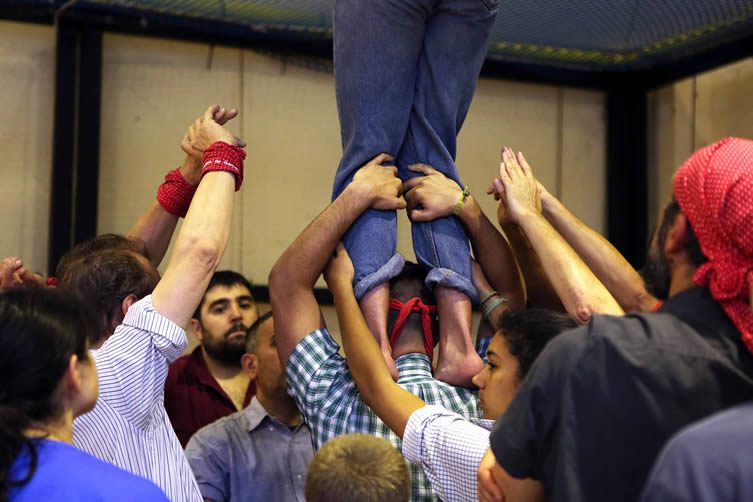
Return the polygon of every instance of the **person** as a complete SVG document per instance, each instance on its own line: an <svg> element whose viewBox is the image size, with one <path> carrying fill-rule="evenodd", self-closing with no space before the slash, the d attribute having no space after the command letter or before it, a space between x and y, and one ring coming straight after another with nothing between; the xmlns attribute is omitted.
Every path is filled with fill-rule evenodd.
<svg viewBox="0 0 753 502"><path fill-rule="evenodd" d="M746 403L713 415L680 431L667 442L658 458L641 496L641 502L677 502L691 500L704 500L745 502L753 499L753 482L748 473L749 455L753 444L749 432L753 424L753 403Z"/></svg>
<svg viewBox="0 0 753 502"><path fill-rule="evenodd" d="M373 207L389 210L405 207L405 201L399 197L401 182L395 176L396 168L380 166L387 156L379 155L363 167L344 191L302 233L286 250L274 265L269 275L270 297L274 316L278 350L281 362L286 368L290 391L311 430L316 449L336 436L348 433L368 433L389 439L398 449L401 441L362 401L337 345L321 321L321 314L313 292L313 287L345 231L366 208ZM440 404L468 418L480 418L477 400L471 391L453 387L432 377L430 360L426 355L407 349L418 346L424 348L430 334L406 325L396 343L397 366L400 374L398 382L432 404ZM431 488L419 469L412 469L413 500L433 500ZM412 304L429 315L432 298L426 297ZM421 290L424 277L405 290ZM416 294L396 299L404 303Z"/></svg>
<svg viewBox="0 0 753 502"><path fill-rule="evenodd" d="M395 3L364 0L342 0L334 4L334 53L336 94L342 138L343 155L334 179L333 199L342 193L362 165L382 151L393 156L402 180L422 175L407 168L418 163L431 164L462 188L455 163L456 139L468 111L486 52L487 44L501 0L416 0ZM471 377L484 366L471 344L470 327L466 328L462 319L470 316L471 302L478 298L472 283L468 240L459 221L450 214L433 222L413 222L413 243L418 262L430 270L426 281L432 291L437 286L444 286L435 293L439 302L455 302L454 321L441 322L439 357L435 373L439 379L454 385L470 385ZM356 272L354 288L370 328L377 338L392 374L397 375L390 354L386 322L389 302L387 281L400 272L404 259L396 253L396 213L366 210L342 239L354 262Z"/></svg>
<svg viewBox="0 0 753 502"><path fill-rule="evenodd" d="M748 306L753 258L753 203L753 141L737 138L727 138L696 151L679 169L673 178L674 197L664 211L647 260L659 262L652 270L663 272L656 282L668 284L669 298L656 313L635 313L622 317L595 315L590 324L559 336L541 354L504 415L497 422L490 438L491 449L479 466L479 492L484 500L527 500L535 494L521 490L524 478L534 478L542 484L546 498L553 500L637 500L662 445L678 430L711 414L753 399L753 315ZM509 209L517 220L539 218L532 204L520 204L514 183L536 184L528 177L502 179Z"/></svg>
<svg viewBox="0 0 753 502"><path fill-rule="evenodd" d="M94 410L74 420L73 444L99 458L155 482L171 500L201 500L199 489L164 408L164 386L169 364L180 356L188 342L182 326L188 324L222 256L230 232L234 193L242 183L244 153L238 140L214 119L219 106L212 106L191 127L187 138L191 147L204 152L200 184L188 200L189 206L164 275L160 278L153 262L133 250L119 245L102 247L88 242L80 246L94 251L83 253L75 247L61 269L60 286L81 293L95 309L100 321L99 340L101 346L91 353L99 368L100 394ZM171 194L166 205L175 209L176 194Z"/></svg>
<svg viewBox="0 0 753 502"><path fill-rule="evenodd" d="M251 283L238 272L223 270L214 273L206 291L190 322L191 330L200 343L190 355L183 356L170 365L165 386L165 407L173 427L183 447L197 430L223 417L243 409L248 406L255 392L255 385L241 365L241 358L245 351L247 330L258 317L258 310L251 292Z"/></svg>
<svg viewBox="0 0 753 502"><path fill-rule="evenodd" d="M73 419L94 408L98 391L97 367L88 350L88 343L98 329L95 317L78 297L66 292L41 288L0 293L0 424L0 499L15 502L46 500L123 500L123 494L127 492L132 499L147 501L167 501L166 497L153 483L97 459L71 446Z"/></svg>
<svg viewBox="0 0 753 502"><path fill-rule="evenodd" d="M355 500L366 502L379 502L387 500L397 502L406 502L410 500L411 490L410 474L404 459L389 441L366 434L346 434L330 440L318 451L310 465L306 481L306 502L343 502Z"/></svg>
<svg viewBox="0 0 753 502"><path fill-rule="evenodd" d="M245 409L218 420L202 428L191 438L186 449L186 455L196 478L205 501L269 501L273 500L305 502L305 479L309 463L314 455L311 434L292 398L288 395L285 374L277 353L274 321L271 311L262 315L248 330L245 353L242 357L243 369L256 384L257 393Z"/></svg>
<svg viewBox="0 0 753 502"><path fill-rule="evenodd" d="M512 311L508 310L501 315L499 327L487 350L488 363L482 371L474 377L473 382L478 387L484 420L468 421L459 415L439 406L428 406L425 401L403 389L393 381L358 307L352 289L353 267L345 249L341 245L324 275L333 294L349 368L364 401L403 441L403 453L410 462L420 467L430 481L435 494L443 501L477 501L476 470L489 445L489 433L495 419L501 416L537 356L548 342L559 333L575 326L574 321L564 314L542 309ZM477 284L485 279L474 278Z"/></svg>

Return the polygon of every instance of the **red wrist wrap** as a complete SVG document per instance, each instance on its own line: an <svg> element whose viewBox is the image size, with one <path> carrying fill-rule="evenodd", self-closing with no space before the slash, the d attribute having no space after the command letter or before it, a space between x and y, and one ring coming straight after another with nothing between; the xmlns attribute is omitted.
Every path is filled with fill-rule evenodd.
<svg viewBox="0 0 753 502"><path fill-rule="evenodd" d="M157 194L157 200L162 207L168 212L179 217L185 217L196 189L196 187L189 184L180 173L179 168L166 173L165 180L158 189Z"/></svg>
<svg viewBox="0 0 753 502"><path fill-rule="evenodd" d="M245 151L239 147L220 141L213 144L208 148L204 152L202 172L203 177L207 172L218 171L225 171L234 174L235 178L235 190L238 191L242 185L243 177L243 162L246 157Z"/></svg>

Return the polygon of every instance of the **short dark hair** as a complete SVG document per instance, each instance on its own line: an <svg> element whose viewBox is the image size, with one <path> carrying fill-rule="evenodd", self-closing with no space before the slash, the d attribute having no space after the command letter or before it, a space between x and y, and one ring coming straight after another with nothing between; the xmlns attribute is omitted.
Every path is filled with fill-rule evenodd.
<svg viewBox="0 0 753 502"><path fill-rule="evenodd" d="M535 360L549 342L556 336L565 331L576 327L577 323L566 314L549 309L537 308L531 308L523 310L515 310L506 311L500 319L497 333L502 336L510 353L518 362L518 376L521 381L527 374Z"/></svg>
<svg viewBox="0 0 753 502"><path fill-rule="evenodd" d="M201 321L201 309L204 303L207 293L213 288L217 286L231 287L237 285L244 286L252 294L252 285L250 281L240 273L229 270L221 270L214 273L208 285L204 294L193 315L194 319Z"/></svg>
<svg viewBox="0 0 753 502"><path fill-rule="evenodd" d="M121 304L124 298L133 293L138 300L153 292L158 280L146 271L139 258L147 259L138 250L143 248L143 244L114 234L106 234L77 245L62 258L57 267L57 275L60 288L75 291L96 313L100 320L100 330L97 338L90 342L95 345L111 334L122 320Z"/></svg>
<svg viewBox="0 0 753 502"><path fill-rule="evenodd" d="M436 305L436 300L434 295L425 284L427 274L427 270L414 262L406 261L403 269L399 275L391 279L389 283L390 293L390 298L403 302L410 300L417 297L426 305ZM409 315L405 325L404 330L417 331L421 332L422 328L420 314L416 312ZM398 312L391 310L388 316L388 330L390 333L397 318ZM432 332L438 337L438 320L437 315L432 315Z"/></svg>
<svg viewBox="0 0 753 502"><path fill-rule="evenodd" d="M314 457L309 466L305 489L305 498L307 502L346 502L350 501L369 502L407 502L411 496L411 481L409 469L403 456L388 440L367 434L349 434L337 437L324 444Z"/></svg>
<svg viewBox="0 0 753 502"><path fill-rule="evenodd" d="M264 322L272 317L273 313L271 310L264 313L255 320L247 330L245 350L246 350L246 353L255 353L257 342L258 344L258 329Z"/></svg>
<svg viewBox="0 0 753 502"><path fill-rule="evenodd" d="M89 359L87 340L97 336L99 326L87 305L74 293L55 289L43 288L10 291L0 294L0 410L0 500L7 500L9 489L26 484L33 476L38 463L37 451L38 441L25 436L23 432L34 424L56 418L62 411L58 396L60 382L68 367L71 356L75 354L81 362ZM11 465L25 450L29 456L28 468L12 477L10 471Z"/></svg>

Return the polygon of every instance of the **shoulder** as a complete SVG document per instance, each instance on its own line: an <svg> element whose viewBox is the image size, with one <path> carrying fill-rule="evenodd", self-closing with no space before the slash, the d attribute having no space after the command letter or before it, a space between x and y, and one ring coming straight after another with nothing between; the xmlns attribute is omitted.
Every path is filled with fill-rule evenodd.
<svg viewBox="0 0 753 502"><path fill-rule="evenodd" d="M128 492L133 499L146 500L167 500L158 487L149 481L98 459L69 445L50 441L46 441L40 452L40 469L46 467L51 476L46 477L41 470L36 474L41 476L40 482L45 483L44 477L49 482L57 484L64 482L69 486L64 490L70 493L74 492L94 498L104 495Z"/></svg>
<svg viewBox="0 0 753 502"><path fill-rule="evenodd" d="M186 448L186 452L197 449L209 449L211 450L229 448L232 442L233 432L243 428L245 423L244 416L244 410L242 410L221 418L201 428L193 434Z"/></svg>

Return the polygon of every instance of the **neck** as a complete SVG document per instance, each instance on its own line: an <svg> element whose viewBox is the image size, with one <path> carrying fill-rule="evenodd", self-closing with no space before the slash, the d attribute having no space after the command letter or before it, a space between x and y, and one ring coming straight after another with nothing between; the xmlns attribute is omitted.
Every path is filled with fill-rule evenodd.
<svg viewBox="0 0 753 502"><path fill-rule="evenodd" d="M672 272L670 284L669 297L671 297L677 294L692 288L696 286L693 277L697 267L689 263L681 263L676 266Z"/></svg>
<svg viewBox="0 0 753 502"><path fill-rule="evenodd" d="M282 423L289 426L298 426L302 421L302 417L293 399L284 390L280 393L266 393L258 385L256 397L267 412L270 415Z"/></svg>
<svg viewBox="0 0 753 502"><path fill-rule="evenodd" d="M26 437L45 438L62 442L72 444L72 430L73 414L71 410L67 410L62 416L44 423L30 427L25 433Z"/></svg>
<svg viewBox="0 0 753 502"><path fill-rule="evenodd" d="M206 351L203 347L201 349L203 358L210 372L215 379L229 379L236 376L242 372L242 368L240 364L240 357L237 364L230 364L213 359Z"/></svg>

